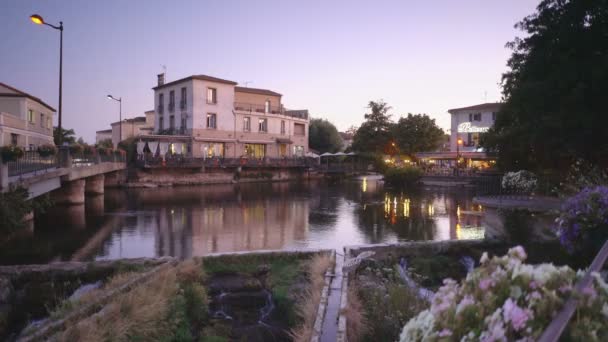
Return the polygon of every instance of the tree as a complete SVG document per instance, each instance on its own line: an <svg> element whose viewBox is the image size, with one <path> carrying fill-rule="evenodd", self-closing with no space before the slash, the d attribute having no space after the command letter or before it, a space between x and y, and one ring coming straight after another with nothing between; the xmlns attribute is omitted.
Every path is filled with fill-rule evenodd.
<svg viewBox="0 0 608 342"><path fill-rule="evenodd" d="M389 105L382 100L377 101L369 101L368 108L372 111L364 116L366 120L359 128L353 138L352 150L360 152L372 152L383 153L387 146L390 146L391 138L391 132L392 123L390 119L391 115L387 113L392 109Z"/></svg>
<svg viewBox="0 0 608 342"><path fill-rule="evenodd" d="M66 129L62 128L61 130L62 140L63 142L68 144L69 145L74 144L76 140L75 136L75 132L74 129ZM58 127L54 127L53 134L55 144L58 145L60 133Z"/></svg>
<svg viewBox="0 0 608 342"><path fill-rule="evenodd" d="M100 140L98 144L97 143L97 147L110 148L110 149L114 147L113 146L112 139L109 138L107 139Z"/></svg>
<svg viewBox="0 0 608 342"><path fill-rule="evenodd" d="M417 152L424 152L433 151L439 148L443 141L444 135L444 131L436 125L435 120L424 114L414 114L408 113L407 117L400 118L393 128L393 136L398 147L402 153L412 156Z"/></svg>
<svg viewBox="0 0 608 342"><path fill-rule="evenodd" d="M322 153L327 152L334 153L340 150L342 146L342 140L336 127L330 122L324 119L311 119L309 127L309 147Z"/></svg>
<svg viewBox="0 0 608 342"><path fill-rule="evenodd" d="M498 152L500 166L505 170L526 169L540 171L563 170L578 157L599 165L608 166L608 140L605 135L608 124L605 99L608 92L608 11L608 0L542 0L535 13L523 19L515 26L526 33L526 38L517 38L506 45L514 51L508 62L509 69L502 78L504 104L498 113L494 127L482 136L481 144L487 149Z"/></svg>

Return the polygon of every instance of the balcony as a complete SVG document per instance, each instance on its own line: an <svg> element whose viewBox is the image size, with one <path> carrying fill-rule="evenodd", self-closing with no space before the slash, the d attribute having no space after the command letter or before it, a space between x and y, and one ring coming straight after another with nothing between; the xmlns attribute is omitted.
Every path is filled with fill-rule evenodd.
<svg viewBox="0 0 608 342"><path fill-rule="evenodd" d="M179 127L181 128L169 128L161 130L160 130L156 133L159 135L190 135L192 134L192 130L184 127Z"/></svg>
<svg viewBox="0 0 608 342"><path fill-rule="evenodd" d="M157 110L158 114L163 114L164 110L164 106L163 104L159 104Z"/></svg>
<svg viewBox="0 0 608 342"><path fill-rule="evenodd" d="M243 111L255 113L278 114L283 114L283 108L278 106L270 106L269 110L270 111L266 112L266 106L263 104L256 104L246 103L234 102L234 109L238 111Z"/></svg>

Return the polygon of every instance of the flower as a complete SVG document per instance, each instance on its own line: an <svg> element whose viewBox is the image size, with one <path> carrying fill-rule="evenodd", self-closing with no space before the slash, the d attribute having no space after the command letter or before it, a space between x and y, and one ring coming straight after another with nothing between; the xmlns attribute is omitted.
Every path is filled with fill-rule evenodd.
<svg viewBox="0 0 608 342"><path fill-rule="evenodd" d="M502 179L501 185L503 189L512 191L521 192L527 193L532 192L536 189L538 181L535 175L531 172L525 170L521 170L516 172L506 172Z"/></svg>
<svg viewBox="0 0 608 342"><path fill-rule="evenodd" d="M525 327L526 323L532 314L529 309L523 309L518 306L516 302L515 302L510 298L505 301L503 308L504 314L503 312L505 322L510 322L514 330L518 331Z"/></svg>

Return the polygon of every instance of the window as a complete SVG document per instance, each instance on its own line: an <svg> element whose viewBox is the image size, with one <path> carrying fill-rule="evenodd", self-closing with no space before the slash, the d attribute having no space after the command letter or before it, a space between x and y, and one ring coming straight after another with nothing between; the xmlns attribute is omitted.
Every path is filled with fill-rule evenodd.
<svg viewBox="0 0 608 342"><path fill-rule="evenodd" d="M256 158L265 158L266 146L265 144L245 144L244 146L245 154L247 157Z"/></svg>
<svg viewBox="0 0 608 342"><path fill-rule="evenodd" d="M267 119L263 118L265 119L259 119L259 124L258 131L261 132L267 132L268 130L267 123Z"/></svg>
<svg viewBox="0 0 608 342"><path fill-rule="evenodd" d="M163 126L164 122L163 117L159 117L159 126L158 130L161 131L165 128Z"/></svg>
<svg viewBox="0 0 608 342"><path fill-rule="evenodd" d="M186 107L187 102L187 98L186 87L182 87L181 90L180 107L180 109L185 109Z"/></svg>
<svg viewBox="0 0 608 342"><path fill-rule="evenodd" d="M175 103L175 94L174 90L171 90L169 94L169 111L172 112L174 111Z"/></svg>
<svg viewBox="0 0 608 342"><path fill-rule="evenodd" d="M47 117L47 129L52 129L52 117Z"/></svg>
<svg viewBox="0 0 608 342"><path fill-rule="evenodd" d="M183 133L186 130L187 126L187 115L182 115L180 125L180 127Z"/></svg>
<svg viewBox="0 0 608 342"><path fill-rule="evenodd" d="M216 129L217 127L216 119L217 115L213 113L208 113L207 116L207 128L212 129Z"/></svg>
<svg viewBox="0 0 608 342"><path fill-rule="evenodd" d="M269 113L270 112L270 108L271 104L270 100L266 100L265 103L265 107L264 111L265 113Z"/></svg>
<svg viewBox="0 0 608 342"><path fill-rule="evenodd" d="M482 115L481 113L477 113L473 115L473 120L476 121L481 121Z"/></svg>
<svg viewBox="0 0 608 342"><path fill-rule="evenodd" d="M467 146L472 146L472 133L468 133L467 136Z"/></svg>
<svg viewBox="0 0 608 342"><path fill-rule="evenodd" d="M162 114L164 110L164 94L160 93L158 99L158 113Z"/></svg>
<svg viewBox="0 0 608 342"><path fill-rule="evenodd" d="M207 88L207 103L210 104L217 104L217 89L215 88Z"/></svg>
<svg viewBox="0 0 608 342"><path fill-rule="evenodd" d="M282 157L286 157L287 155L287 145L285 144L280 144L279 147L279 156Z"/></svg>
<svg viewBox="0 0 608 342"><path fill-rule="evenodd" d="M10 136L11 138L11 144L13 145L17 145L18 143L18 135L13 133L12 132Z"/></svg>
<svg viewBox="0 0 608 342"><path fill-rule="evenodd" d="M174 115L171 115L169 119L170 119L170 122L169 127L172 131L175 127L175 119Z"/></svg>
<svg viewBox="0 0 608 342"><path fill-rule="evenodd" d="M469 113L469 122L473 121L473 114L471 113Z"/></svg>
<svg viewBox="0 0 608 342"><path fill-rule="evenodd" d="M40 116L40 127L43 128L44 128L46 123L45 120L45 115L41 113Z"/></svg>
<svg viewBox="0 0 608 342"><path fill-rule="evenodd" d="M495 121L496 119L496 115L497 113L496 112L492 112L492 120Z"/></svg>
<svg viewBox="0 0 608 342"><path fill-rule="evenodd" d="M285 122L283 119L281 122L281 129L280 133L284 135L286 130L285 127Z"/></svg>
<svg viewBox="0 0 608 342"><path fill-rule="evenodd" d="M243 131L248 132L252 131L251 130L251 118L249 117L244 117L243 120Z"/></svg>
<svg viewBox="0 0 608 342"><path fill-rule="evenodd" d="M305 135L305 126L304 124L296 123L294 125L294 135Z"/></svg>
<svg viewBox="0 0 608 342"><path fill-rule="evenodd" d="M224 157L224 143L204 143L201 145L201 149L203 157L207 158L220 157L220 158Z"/></svg>
<svg viewBox="0 0 608 342"><path fill-rule="evenodd" d="M27 118L28 122L33 123L35 123L35 119L34 112L33 110L28 110L28 114Z"/></svg>

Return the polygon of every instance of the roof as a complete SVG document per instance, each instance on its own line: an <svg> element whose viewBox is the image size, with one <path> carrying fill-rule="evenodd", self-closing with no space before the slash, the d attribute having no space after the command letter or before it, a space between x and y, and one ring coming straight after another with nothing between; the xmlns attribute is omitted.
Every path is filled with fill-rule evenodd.
<svg viewBox="0 0 608 342"><path fill-rule="evenodd" d="M101 130L95 132L97 133L112 133L112 129L107 129L105 130Z"/></svg>
<svg viewBox="0 0 608 342"><path fill-rule="evenodd" d="M218 78L206 75L192 75L187 77L163 84L163 85L158 86L151 88L155 90L174 85L185 81L194 80L200 80L213 82L222 83L233 85L237 85L237 82L232 81Z"/></svg>
<svg viewBox="0 0 608 342"><path fill-rule="evenodd" d="M43 101L39 98L27 93L8 85L4 83L0 82L0 86L7 88L13 91L12 93L5 93L7 92L0 93L0 97L26 97L39 103L46 107L50 110L54 112L56 111L55 109Z"/></svg>
<svg viewBox="0 0 608 342"><path fill-rule="evenodd" d="M274 96L282 96L282 94L275 92L270 90L257 88L243 87L236 86L235 88L235 92L239 92L256 94Z"/></svg>
<svg viewBox="0 0 608 342"><path fill-rule="evenodd" d="M123 119L123 122L126 123L133 123L140 122L144 123L146 122L146 118L142 116L138 117L136 117L127 119ZM119 123L118 121L116 122L111 123L111 125L115 125Z"/></svg>
<svg viewBox="0 0 608 342"><path fill-rule="evenodd" d="M471 110L471 111L478 110L497 109L501 107L503 103L497 102L499 103L485 103L466 107L450 109L447 111L451 114L456 111Z"/></svg>

